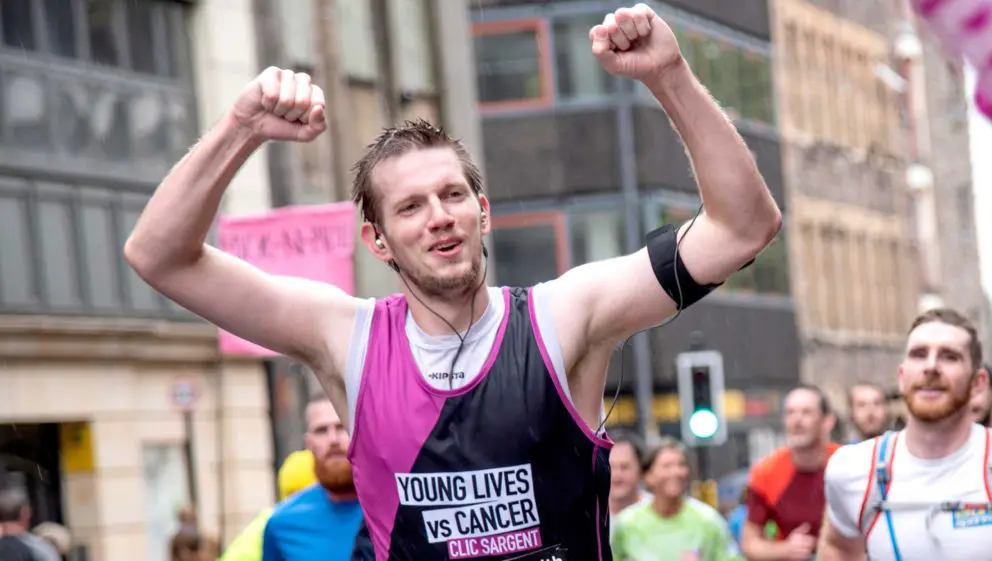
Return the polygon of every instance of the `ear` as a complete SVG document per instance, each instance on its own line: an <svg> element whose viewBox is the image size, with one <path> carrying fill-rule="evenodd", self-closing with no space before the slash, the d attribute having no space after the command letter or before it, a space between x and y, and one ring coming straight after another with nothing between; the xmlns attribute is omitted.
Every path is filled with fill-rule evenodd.
<svg viewBox="0 0 992 561"><path fill-rule="evenodd" d="M362 240L372 254L385 263L390 262L393 258L387 241L380 228L378 237L376 233L376 228L370 223L366 222L362 224L360 233ZM381 246L375 242L377 238L381 241Z"/></svg>
<svg viewBox="0 0 992 561"><path fill-rule="evenodd" d="M981 393L983 389L989 385L989 372L984 368L979 368L976 372L972 379L971 390L972 396L977 393Z"/></svg>
<svg viewBox="0 0 992 561"><path fill-rule="evenodd" d="M904 395L906 390L906 384L905 380L904 369L901 364L898 368L897 374L898 388L900 395Z"/></svg>
<svg viewBox="0 0 992 561"><path fill-rule="evenodd" d="M480 208L482 215L480 221L481 234L484 236L489 234L491 231L492 218L489 200L484 194L480 194L479 197Z"/></svg>

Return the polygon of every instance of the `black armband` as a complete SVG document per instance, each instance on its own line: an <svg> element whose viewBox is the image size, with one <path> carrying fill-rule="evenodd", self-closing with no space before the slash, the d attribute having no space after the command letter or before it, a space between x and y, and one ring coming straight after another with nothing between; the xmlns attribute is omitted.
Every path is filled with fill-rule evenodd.
<svg viewBox="0 0 992 561"><path fill-rule="evenodd" d="M677 229L667 224L648 233L646 237L646 247L653 271L660 285L676 304L680 311L697 302L721 285L719 284L701 285L690 275L677 251Z"/></svg>

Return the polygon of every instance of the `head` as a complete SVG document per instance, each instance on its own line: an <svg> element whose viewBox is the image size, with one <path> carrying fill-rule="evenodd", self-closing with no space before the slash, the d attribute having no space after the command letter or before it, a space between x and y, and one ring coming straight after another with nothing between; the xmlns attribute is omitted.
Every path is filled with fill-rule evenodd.
<svg viewBox="0 0 992 561"><path fill-rule="evenodd" d="M306 410L307 431L305 435L306 448L313 454L316 478L326 490L333 494L349 494L354 492L354 486L351 467L347 454L350 441L350 437L329 399L322 395L311 399Z"/></svg>
<svg viewBox="0 0 992 561"><path fill-rule="evenodd" d="M472 293L482 281L484 256L482 237L490 232L489 204L482 192L482 173L462 144L426 121L420 120L389 129L379 136L355 166L353 197L363 213L362 240L375 256L389 265L423 293L435 298L450 298Z"/></svg>
<svg viewBox="0 0 992 561"><path fill-rule="evenodd" d="M970 412L974 421L985 426L992 424L992 387L989 385L983 385L977 392L973 393L969 405ZM987 365L983 368L987 373L989 369Z"/></svg>
<svg viewBox="0 0 992 561"><path fill-rule="evenodd" d="M988 373L982 366L982 351L974 325L965 317L952 309L940 308L923 313L915 319L908 334L905 354L899 369L899 389L904 398L909 415L914 419L926 423L935 423L950 419L960 419L970 414L969 405L973 394L980 392L988 383Z"/></svg>
<svg viewBox="0 0 992 561"><path fill-rule="evenodd" d="M851 421L861 438L866 439L881 435L888 427L889 422L888 415L887 392L880 385L869 382L859 382L850 388L848 394L848 403Z"/></svg>
<svg viewBox="0 0 992 561"><path fill-rule="evenodd" d="M25 532L29 527L32 514L30 506L30 499L26 491L22 487L9 486L11 487L0 488L0 524L10 527L16 527Z"/></svg>
<svg viewBox="0 0 992 561"><path fill-rule="evenodd" d="M665 436L650 455L645 475L645 483L655 496L670 500L684 497L688 489L690 480L690 468L685 448L681 442L670 437Z"/></svg>
<svg viewBox="0 0 992 561"><path fill-rule="evenodd" d="M611 485L610 490L611 498L621 502L635 500L642 481L644 461L644 453L642 444L631 435L624 435L614 439L614 444L610 452L609 458L611 473Z"/></svg>
<svg viewBox="0 0 992 561"><path fill-rule="evenodd" d="M788 393L784 401L784 423L788 446L796 450L811 450L825 445L834 426L835 420L826 396L818 387L807 385L802 385L795 388Z"/></svg>

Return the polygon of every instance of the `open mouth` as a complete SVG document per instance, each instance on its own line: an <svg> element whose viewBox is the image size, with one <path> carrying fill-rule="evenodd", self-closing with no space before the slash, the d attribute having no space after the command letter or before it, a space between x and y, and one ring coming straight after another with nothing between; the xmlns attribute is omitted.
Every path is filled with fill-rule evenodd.
<svg viewBox="0 0 992 561"><path fill-rule="evenodd" d="M430 251L445 257L454 255L458 252L462 245L462 242L458 240L446 240L431 246Z"/></svg>

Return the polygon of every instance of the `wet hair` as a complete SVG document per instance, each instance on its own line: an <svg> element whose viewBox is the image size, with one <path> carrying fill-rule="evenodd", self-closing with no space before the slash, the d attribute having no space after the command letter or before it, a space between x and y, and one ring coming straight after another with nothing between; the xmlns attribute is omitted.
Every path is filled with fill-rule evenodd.
<svg viewBox="0 0 992 561"><path fill-rule="evenodd" d="M830 415L832 411L828 398L820 387L810 384L801 383L793 387L786 395L787 396L798 390L804 390L816 394L818 401L818 408L822 415Z"/></svg>
<svg viewBox="0 0 992 561"><path fill-rule="evenodd" d="M416 150L436 148L451 148L460 160L466 181L476 196L482 193L482 177L481 170L460 140L453 138L441 129L423 119L412 121L406 121L401 126L385 129L367 148L365 153L353 167L354 177L352 188L353 199L360 209L366 222L379 226L379 198L376 194L372 179L373 172L378 164L390 158L397 157Z"/></svg>
<svg viewBox="0 0 992 561"><path fill-rule="evenodd" d="M982 345L978 338L977 331L973 323L966 317L957 311L949 308L934 308L919 315L915 318L907 334L924 324L937 322L960 328L966 331L969 337L968 351L972 366L976 371L982 367Z"/></svg>

